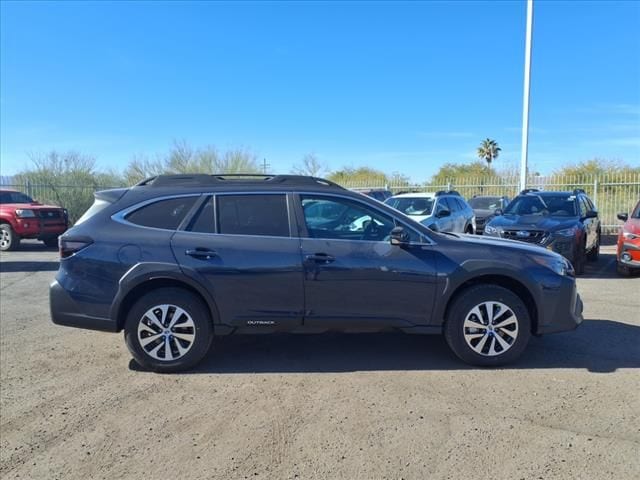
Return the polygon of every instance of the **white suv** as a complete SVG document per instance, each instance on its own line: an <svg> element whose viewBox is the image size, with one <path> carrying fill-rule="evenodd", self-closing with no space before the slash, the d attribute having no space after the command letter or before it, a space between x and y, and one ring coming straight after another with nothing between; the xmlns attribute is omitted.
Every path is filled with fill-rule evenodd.
<svg viewBox="0 0 640 480"><path fill-rule="evenodd" d="M409 193L396 195L387 199L385 203L426 226L437 231L474 234L476 229L475 215L473 210L458 192L452 191L440 191L433 193L424 192L418 193Z"/></svg>

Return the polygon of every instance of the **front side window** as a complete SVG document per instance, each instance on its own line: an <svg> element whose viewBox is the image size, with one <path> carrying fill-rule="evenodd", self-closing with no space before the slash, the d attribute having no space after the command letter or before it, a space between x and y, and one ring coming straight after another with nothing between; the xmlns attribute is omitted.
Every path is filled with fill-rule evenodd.
<svg viewBox="0 0 640 480"><path fill-rule="evenodd" d="M367 206L351 200L326 197L302 196L302 206L308 234L312 238L371 241L384 241L388 239L392 230L395 226L394 220L390 217Z"/></svg>
<svg viewBox="0 0 640 480"><path fill-rule="evenodd" d="M8 191L2 191L0 194L0 204L29 204L34 202L32 198L20 192Z"/></svg>
<svg viewBox="0 0 640 480"><path fill-rule="evenodd" d="M224 234L289 237L290 233L288 212L285 194L264 194L234 195L216 195L216 215L218 227L218 233Z"/></svg>
<svg viewBox="0 0 640 480"><path fill-rule="evenodd" d="M127 221L137 225L170 230L176 230L180 224L192 207L198 197L194 196L189 196L162 200L149 204L138 209L129 214L125 218Z"/></svg>

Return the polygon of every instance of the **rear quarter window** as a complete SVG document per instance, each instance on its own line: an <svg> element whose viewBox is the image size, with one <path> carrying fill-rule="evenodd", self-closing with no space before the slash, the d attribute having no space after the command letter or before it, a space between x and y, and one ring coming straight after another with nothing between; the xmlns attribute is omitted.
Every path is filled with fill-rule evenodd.
<svg viewBox="0 0 640 480"><path fill-rule="evenodd" d="M142 207L128 214L125 218L128 222L141 226L148 227L171 230L176 230L192 207L198 197L192 196L161 200Z"/></svg>

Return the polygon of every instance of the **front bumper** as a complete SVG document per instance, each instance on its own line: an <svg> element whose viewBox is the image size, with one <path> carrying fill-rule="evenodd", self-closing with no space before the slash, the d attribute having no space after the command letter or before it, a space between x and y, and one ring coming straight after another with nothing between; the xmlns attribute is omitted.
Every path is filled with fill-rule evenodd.
<svg viewBox="0 0 640 480"><path fill-rule="evenodd" d="M625 242L620 245L617 259L619 264L633 269L640 269L640 245Z"/></svg>
<svg viewBox="0 0 640 480"><path fill-rule="evenodd" d="M17 218L14 227L16 234L23 238L36 238L40 240L53 237L58 236L65 232L68 228L67 224L58 222L52 223L43 220L39 218Z"/></svg>
<svg viewBox="0 0 640 480"><path fill-rule="evenodd" d="M545 288L544 297L544 303L541 307L538 313L538 325L536 331L538 335L568 331L573 330L579 326L583 320L583 303L577 291L576 285L574 280L565 279L563 282L571 282L572 286L565 285L560 288Z"/></svg>
<svg viewBox="0 0 640 480"><path fill-rule="evenodd" d="M575 262L576 258L577 245L575 237L551 237L548 243L540 244L545 248L556 253L560 254L573 263Z"/></svg>
<svg viewBox="0 0 640 480"><path fill-rule="evenodd" d="M78 304L55 279L50 285L50 312L53 323L59 325L103 331L117 332L117 325L112 319L92 316L86 314L82 312Z"/></svg>

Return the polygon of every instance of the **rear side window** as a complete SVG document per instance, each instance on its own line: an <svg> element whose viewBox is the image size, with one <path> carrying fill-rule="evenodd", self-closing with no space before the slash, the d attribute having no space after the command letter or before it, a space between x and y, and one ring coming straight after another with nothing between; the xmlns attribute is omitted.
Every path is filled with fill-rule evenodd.
<svg viewBox="0 0 640 480"><path fill-rule="evenodd" d="M453 213L458 212L460 209L458 205L458 204L454 198L449 197L442 200L446 201L446 205L448 205L448 209Z"/></svg>
<svg viewBox="0 0 640 480"><path fill-rule="evenodd" d="M84 214L75 222L75 225L79 225L95 215L105 208L111 204L108 201L100 199L96 199L90 208L86 210Z"/></svg>
<svg viewBox="0 0 640 480"><path fill-rule="evenodd" d="M138 209L126 216L127 221L141 226L172 230L176 230L180 224L192 207L198 197L197 196L174 198L158 201L145 206Z"/></svg>
<svg viewBox="0 0 640 480"><path fill-rule="evenodd" d="M285 194L257 194L253 195L216 195L218 234L228 234L289 237L290 233L286 198Z"/></svg>

